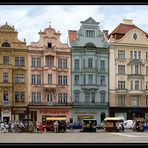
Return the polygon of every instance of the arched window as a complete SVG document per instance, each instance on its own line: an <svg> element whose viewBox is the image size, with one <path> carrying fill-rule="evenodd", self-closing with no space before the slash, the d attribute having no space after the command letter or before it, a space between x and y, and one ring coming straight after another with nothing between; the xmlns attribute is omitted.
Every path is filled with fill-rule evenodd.
<svg viewBox="0 0 148 148"><path fill-rule="evenodd" d="M2 47L11 47L11 46L8 42L4 42L3 44L2 42Z"/></svg>

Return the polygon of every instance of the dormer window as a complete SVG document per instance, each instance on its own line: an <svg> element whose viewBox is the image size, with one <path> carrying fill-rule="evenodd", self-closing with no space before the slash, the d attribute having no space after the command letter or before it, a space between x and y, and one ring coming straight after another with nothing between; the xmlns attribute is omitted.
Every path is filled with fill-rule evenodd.
<svg viewBox="0 0 148 148"><path fill-rule="evenodd" d="M2 47L11 47L11 46L8 42L4 42L3 44L2 42Z"/></svg>
<svg viewBox="0 0 148 148"><path fill-rule="evenodd" d="M94 38L95 36L95 31L93 30L86 30L85 33L86 38L87 37Z"/></svg>
<svg viewBox="0 0 148 148"><path fill-rule="evenodd" d="M52 43L48 43L48 48L52 48Z"/></svg>

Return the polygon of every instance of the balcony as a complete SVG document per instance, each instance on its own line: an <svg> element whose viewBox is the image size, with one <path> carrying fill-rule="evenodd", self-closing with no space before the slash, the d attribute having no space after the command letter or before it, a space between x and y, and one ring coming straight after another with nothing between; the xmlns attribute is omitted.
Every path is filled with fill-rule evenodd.
<svg viewBox="0 0 148 148"><path fill-rule="evenodd" d="M102 106L107 107L108 106L108 102L93 102L95 103L87 102L72 102L72 106L95 106L93 107L97 106L101 107Z"/></svg>
<svg viewBox="0 0 148 148"><path fill-rule="evenodd" d="M126 94L127 93L127 89L116 89L116 93L119 94Z"/></svg>
<svg viewBox="0 0 148 148"><path fill-rule="evenodd" d="M45 65L47 66L43 66L43 70L53 70L53 71L57 70L56 66L51 66Z"/></svg>
<svg viewBox="0 0 148 148"><path fill-rule="evenodd" d="M88 68L90 67L84 67L86 68L82 68L81 71L81 72L86 73L97 73L98 72L98 68L90 68L92 67Z"/></svg>
<svg viewBox="0 0 148 148"><path fill-rule="evenodd" d="M44 91L45 90L55 90L57 87L57 85L55 84L43 84Z"/></svg>
<svg viewBox="0 0 148 148"><path fill-rule="evenodd" d="M98 90L99 86L98 84L83 84L81 85L82 89L93 89Z"/></svg>
<svg viewBox="0 0 148 148"><path fill-rule="evenodd" d="M5 83L1 82L0 85L0 87L12 87L12 83Z"/></svg>
<svg viewBox="0 0 148 148"><path fill-rule="evenodd" d="M146 92L143 90L128 90L128 94L133 95L142 95Z"/></svg>
<svg viewBox="0 0 148 148"><path fill-rule="evenodd" d="M131 79L144 79L144 75L138 74L128 74L128 77L126 78Z"/></svg>
<svg viewBox="0 0 148 148"><path fill-rule="evenodd" d="M68 68L57 68L57 71L60 72L68 72Z"/></svg>
<svg viewBox="0 0 148 148"><path fill-rule="evenodd" d="M8 107L12 104L11 103L9 100L6 100L2 101L2 106L7 107Z"/></svg>

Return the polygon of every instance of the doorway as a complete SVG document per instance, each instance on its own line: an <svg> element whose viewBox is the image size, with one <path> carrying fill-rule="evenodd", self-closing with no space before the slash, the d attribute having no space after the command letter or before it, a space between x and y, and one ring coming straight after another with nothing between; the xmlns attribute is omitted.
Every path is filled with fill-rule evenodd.
<svg viewBox="0 0 148 148"><path fill-rule="evenodd" d="M9 121L9 116L5 116L4 118L3 116L3 122L4 122L8 123Z"/></svg>

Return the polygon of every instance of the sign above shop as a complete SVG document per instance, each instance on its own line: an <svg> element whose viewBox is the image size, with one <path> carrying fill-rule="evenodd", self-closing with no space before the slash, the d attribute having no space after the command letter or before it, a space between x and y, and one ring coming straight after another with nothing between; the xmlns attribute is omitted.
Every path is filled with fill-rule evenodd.
<svg viewBox="0 0 148 148"><path fill-rule="evenodd" d="M63 109L41 109L40 112L42 114L68 114L69 112L69 110Z"/></svg>
<svg viewBox="0 0 148 148"><path fill-rule="evenodd" d="M92 111L86 112L79 111L75 113L78 114L97 114L97 112L96 111Z"/></svg>

